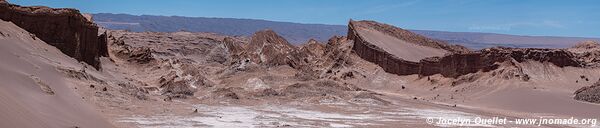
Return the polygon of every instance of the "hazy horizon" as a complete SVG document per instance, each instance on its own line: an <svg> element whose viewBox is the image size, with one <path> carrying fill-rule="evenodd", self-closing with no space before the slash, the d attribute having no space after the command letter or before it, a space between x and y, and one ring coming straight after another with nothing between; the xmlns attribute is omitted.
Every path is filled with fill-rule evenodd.
<svg viewBox="0 0 600 128"><path fill-rule="evenodd" d="M459 32L476 32L531 36L589 37L594 38L600 38L600 33L589 28L600 28L600 23L591 21L600 21L600 14L591 12L600 12L600 7L593 5L599 5L600 1L579 1L575 2L563 1L501 1L497 0L483 1L462 0L458 1L441 1L431 2L423 0L397 1L343 1L339 0L325 1L238 1L234 0L218 1L142 1L138 0L124 1L74 1L8 0L13 3L25 6L39 5L52 7L69 8L75 8L84 13L104 13L142 15L173 16L221 18L249 19L310 24L345 25L349 19L360 20L373 20L408 29Z"/></svg>

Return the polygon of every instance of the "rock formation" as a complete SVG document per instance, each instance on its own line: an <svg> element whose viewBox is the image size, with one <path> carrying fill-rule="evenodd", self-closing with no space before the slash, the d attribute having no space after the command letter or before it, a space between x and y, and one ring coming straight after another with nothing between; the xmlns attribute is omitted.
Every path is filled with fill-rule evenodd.
<svg viewBox="0 0 600 128"><path fill-rule="evenodd" d="M230 56L234 61L231 63L246 63L250 62L268 67L275 66L284 65L288 65L294 68L299 69L304 68L308 65L309 61L314 60L315 56L312 51L311 51L306 48L297 48L291 44L282 37L278 35L272 30L263 30L255 33L251 38L251 41L247 45L241 42L234 41L232 38L224 38L223 43L228 52ZM319 47L318 44L313 44L310 46ZM318 51L313 51L317 54L319 54Z"/></svg>
<svg viewBox="0 0 600 128"><path fill-rule="evenodd" d="M600 66L600 44L594 41L583 41L568 49L568 51L569 51L575 54L575 55L579 61L584 63L586 67L596 67Z"/></svg>
<svg viewBox="0 0 600 128"><path fill-rule="evenodd" d="M374 21L354 21L350 20L348 27L349 31L348 30L348 35L353 35L357 34L355 29L360 27L369 28L385 33L389 35L405 41L409 43L440 49L444 49L453 53L465 53L470 51L467 48L459 45L451 45L445 42L428 38L409 31L391 25L379 23ZM355 36L348 36L348 38L352 40L356 40Z"/></svg>
<svg viewBox="0 0 600 128"><path fill-rule="evenodd" d="M288 59L287 57L289 53L296 50L296 48L288 42L282 37L278 35L272 30L264 30L256 32L253 36L251 40L247 47L245 48L248 56L250 60L258 64L271 65L283 65L287 64Z"/></svg>
<svg viewBox="0 0 600 128"><path fill-rule="evenodd" d="M245 51L245 45L241 42L239 42L229 37L225 37L223 41L223 44L226 50L229 54L232 59L238 59L242 58L243 55Z"/></svg>
<svg viewBox="0 0 600 128"><path fill-rule="evenodd" d="M581 88L579 89L574 93L575 95L574 99L578 100L583 101L594 103L600 103L600 79L599 81L590 86Z"/></svg>
<svg viewBox="0 0 600 128"><path fill-rule="evenodd" d="M303 51L309 52L311 54L315 56L323 56L325 51L325 45L313 39L310 39L305 45L301 46L300 50Z"/></svg>
<svg viewBox="0 0 600 128"><path fill-rule="evenodd" d="M134 47L130 45L125 43L124 39L111 37L110 39L111 45L110 43L110 48L114 55L123 59L125 59L129 62L131 62L141 64L146 64L156 60L152 55L153 50L147 47Z"/></svg>
<svg viewBox="0 0 600 128"><path fill-rule="evenodd" d="M57 9L39 6L28 7L24 7L8 3L4 0L0 0L0 19L11 22L33 34L45 42L60 49L63 53L80 61L83 61L93 66L98 69L100 68L100 63L98 57L107 55L106 37L105 34L98 36L98 27L93 23L85 18L78 10L65 8Z"/></svg>
<svg viewBox="0 0 600 128"><path fill-rule="evenodd" d="M387 72L400 75L407 75L416 74L424 76L439 74L448 77L456 77L470 73L474 73L480 71L488 71L498 68L497 62L511 61L514 60L518 62L529 61L527 60L551 63L560 67L571 66L580 68L583 64L576 59L575 55L566 50L560 49L550 49L528 48L524 49L514 48L503 48L503 47L483 49L479 51L470 51L463 47L454 45L449 45L443 42L433 40L396 27L371 21L350 21L348 33L348 38L355 41L353 49L361 58L374 63L380 66ZM402 52L392 53L396 51L409 50L416 52L428 53L432 51L436 52L435 49L440 49L448 52L442 56L436 55L424 55L420 58L415 59L406 57L418 56L411 53ZM384 42L386 41L374 42L383 39L380 35L376 35L369 33L374 31L383 33L397 39L387 39L392 41ZM417 47L406 44L402 45L410 48L395 47L391 49L384 47L395 45L394 43L403 43L406 42L426 47ZM368 36L379 36L371 40L367 40ZM368 29L372 31L362 31L359 29ZM420 49L415 51L416 47ZM404 56L401 54L409 54Z"/></svg>
<svg viewBox="0 0 600 128"><path fill-rule="evenodd" d="M586 49L596 49L600 48L600 44L598 42L592 41L582 41L582 42L575 44L576 45L571 48Z"/></svg>
<svg viewBox="0 0 600 128"><path fill-rule="evenodd" d="M535 61L553 64L560 67L570 66L575 67L581 67L581 63L575 59L574 55L566 50L554 49L541 49L529 48L525 49L496 47L498 48L490 48L484 49L470 53L453 54L442 57L436 57L424 59L417 63L419 72L411 74L417 74L427 76L436 74L440 74L447 77L456 77L470 73L474 73L480 71L486 72L498 68L497 63L509 61L523 62L526 61Z"/></svg>

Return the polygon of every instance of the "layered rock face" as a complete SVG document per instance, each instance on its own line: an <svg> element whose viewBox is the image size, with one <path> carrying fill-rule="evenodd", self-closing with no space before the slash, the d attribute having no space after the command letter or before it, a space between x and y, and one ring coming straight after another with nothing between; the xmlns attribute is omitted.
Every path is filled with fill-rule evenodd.
<svg viewBox="0 0 600 128"><path fill-rule="evenodd" d="M85 18L78 10L72 9L56 9L45 7L36 6L32 7L23 7L11 4L3 0L0 0L0 19L12 22L18 26L34 34L45 42L60 49L63 53L80 61L83 61L93 66L98 69L100 68L100 63L98 57L107 55L107 51L106 38L105 34L98 36L98 27L93 23Z"/></svg>
<svg viewBox="0 0 600 128"><path fill-rule="evenodd" d="M566 50L560 49L541 49L529 48L525 49L513 48L501 48L503 47L483 49L479 51L470 51L461 46L449 45L445 43L429 39L399 28L384 24L380 24L372 21L350 21L349 25L348 38L355 41L353 49L361 58L374 63L380 66L387 72L400 75L409 75L416 74L426 76L440 74L446 77L456 77L470 73L474 73L480 71L489 71L498 68L497 62L510 61L523 62L529 60L550 63L560 67L570 66L577 67L584 66L581 62L577 60L574 54ZM414 50L415 46L407 45L396 45L393 43L404 43L406 42L427 47L425 48L419 47L423 50L431 51L430 48L445 50L447 54L440 56L435 56L423 57L416 61L412 58L403 58L401 54L413 54L393 51L396 50ZM363 28L373 30L397 38L397 39L383 43L377 41L384 36L374 37L368 37L375 35L368 33L374 31L359 31ZM385 49L386 46L410 46L411 48L394 47ZM413 55L404 55L407 56L415 56Z"/></svg>
<svg viewBox="0 0 600 128"><path fill-rule="evenodd" d="M417 74L427 76L436 74L440 74L447 77L456 77L470 73L474 73L480 71L486 72L498 68L497 62L498 63L509 61L523 62L526 61L536 61L546 63L550 63L560 67L570 66L575 67L582 67L581 63L575 59L574 55L568 51L556 49L530 49L508 48L496 47L498 48L490 48L484 49L470 53L453 54L442 57L436 57L424 59L417 63L419 72L411 74Z"/></svg>

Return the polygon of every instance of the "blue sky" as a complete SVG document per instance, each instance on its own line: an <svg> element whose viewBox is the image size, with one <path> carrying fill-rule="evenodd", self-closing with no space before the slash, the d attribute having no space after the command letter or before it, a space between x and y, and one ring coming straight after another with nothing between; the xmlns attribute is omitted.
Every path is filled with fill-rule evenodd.
<svg viewBox="0 0 600 128"><path fill-rule="evenodd" d="M600 0L594 0L210 0L94 0L9 0L10 2L22 5L41 5L53 7L61 7L76 8L86 13L122 13L139 15L144 14L153 15L203 17L239 18L259 19L303 23L312 23L345 25L350 18L360 20L364 19L382 22L409 29L432 30L467 32L485 32L522 35L560 36L585 37L600 37Z"/></svg>

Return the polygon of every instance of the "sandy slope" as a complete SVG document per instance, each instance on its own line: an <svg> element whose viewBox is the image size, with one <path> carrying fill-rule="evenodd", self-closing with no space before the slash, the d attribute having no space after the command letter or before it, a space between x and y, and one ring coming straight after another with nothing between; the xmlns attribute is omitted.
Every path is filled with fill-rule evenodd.
<svg viewBox="0 0 600 128"><path fill-rule="evenodd" d="M440 49L417 45L412 43L409 43L405 41L378 31L366 28L358 27L357 30L360 34L365 40L374 44L388 52L396 56L408 61L418 62L420 60L428 57L441 56L447 53L447 51Z"/></svg>
<svg viewBox="0 0 600 128"><path fill-rule="evenodd" d="M600 111L600 105L596 104L581 102L573 99L573 92L578 89L584 86L588 86L600 78L600 69L590 69L570 67L560 68L550 64L545 64L537 62L527 62L519 64L523 68L523 72L527 74L531 77L529 81L524 81L516 79L503 79L500 74L492 75L492 72L480 72L466 75L474 79L473 81L455 85L450 85L455 80L448 78L444 78L438 75L421 78L415 75L403 76L394 75L375 70L368 71L367 79L356 81L362 84L365 88L391 95L398 95L409 98L416 97L425 101L442 104L447 104L451 105L456 104L460 108L487 112L496 114L497 116L504 115L518 117L528 117L537 118L541 116L586 118L598 118L598 111ZM585 76L588 80L582 79L581 76ZM406 89L401 89L402 85Z"/></svg>
<svg viewBox="0 0 600 128"><path fill-rule="evenodd" d="M63 54L56 48L48 45L31 34L9 22L0 21L0 112L0 127L7 128L48 127L64 128L71 127L82 127L89 128L93 127L104 128L113 126L104 119L100 114L95 111L93 107L84 103L81 96L75 92L76 85L68 80L63 73L56 70L58 66L68 67L80 69L82 66L79 62Z"/></svg>
<svg viewBox="0 0 600 128"><path fill-rule="evenodd" d="M525 112L540 115L549 115L567 117L575 117L598 118L598 113L594 113L600 111L600 105L577 101L573 99L573 92L584 86L588 86L600 78L599 69L589 69L570 67L560 68L556 66L548 64L544 64L537 62L526 62L521 64L525 73L531 75L531 80L526 82L518 82L510 81L498 82L492 86L488 86L488 88L494 88L497 90L490 91L485 95L474 95L474 100L469 103L482 106L482 108L494 108L507 110L524 113ZM582 79L582 75L589 80ZM482 82L476 82L477 85Z"/></svg>

